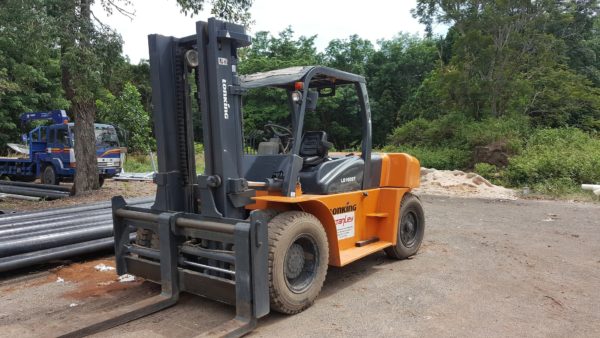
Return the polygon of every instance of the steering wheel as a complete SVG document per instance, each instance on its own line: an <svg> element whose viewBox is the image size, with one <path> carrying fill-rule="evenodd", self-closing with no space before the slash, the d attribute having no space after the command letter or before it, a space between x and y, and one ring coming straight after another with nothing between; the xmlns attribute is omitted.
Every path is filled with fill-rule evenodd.
<svg viewBox="0 0 600 338"><path fill-rule="evenodd" d="M268 123L264 125L265 129L269 129L274 135L280 138L284 138L291 137L292 135L292 131L288 128L287 127L272 123Z"/></svg>
<svg viewBox="0 0 600 338"><path fill-rule="evenodd" d="M290 147L293 141L292 133L291 129L284 126L272 123L268 123L264 125L264 128L271 131L273 135L281 140L280 149L281 153L286 153Z"/></svg>

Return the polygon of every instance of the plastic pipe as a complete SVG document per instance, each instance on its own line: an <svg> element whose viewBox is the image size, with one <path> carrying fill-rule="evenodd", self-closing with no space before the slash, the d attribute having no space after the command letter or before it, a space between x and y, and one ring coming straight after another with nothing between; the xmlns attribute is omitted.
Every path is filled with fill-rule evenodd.
<svg viewBox="0 0 600 338"><path fill-rule="evenodd" d="M44 184L30 183L26 182L10 181L0 181L0 186L4 185L7 186L12 186L32 188L39 189L51 190L56 191L60 191L64 192L71 193L72 188L71 187L56 185Z"/></svg>
<svg viewBox="0 0 600 338"><path fill-rule="evenodd" d="M114 241L113 237L109 237L99 239L48 249L32 252L22 254L8 257L0 258L0 272L2 272L30 266L47 262L53 260L61 259L95 252L97 251L113 249L114 247ZM135 239L135 234L131 234L130 239L131 240Z"/></svg>
<svg viewBox="0 0 600 338"><path fill-rule="evenodd" d="M0 224L5 224L13 222L17 220L32 219L44 217L48 216L63 215L67 213L76 213L105 208L111 209L111 202L99 202L101 203L87 204L82 206L47 209L23 213L0 215ZM136 205L150 203L154 203L154 198L144 197L146 198L138 198L127 201L128 205Z"/></svg>
<svg viewBox="0 0 600 338"><path fill-rule="evenodd" d="M80 229L49 234L19 239L7 242L0 243L0 257L10 256L22 253L41 250L56 247L112 236L113 232L113 224L108 224L106 225L93 227L85 229Z"/></svg>

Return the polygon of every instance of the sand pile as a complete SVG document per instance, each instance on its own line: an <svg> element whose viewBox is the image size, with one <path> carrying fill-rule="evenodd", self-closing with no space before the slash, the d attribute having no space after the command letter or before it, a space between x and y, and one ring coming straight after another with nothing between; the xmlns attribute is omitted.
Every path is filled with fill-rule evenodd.
<svg viewBox="0 0 600 338"><path fill-rule="evenodd" d="M418 193L438 195L448 195L468 197L476 197L498 199L510 199L512 200L517 198L515 191L499 186L494 185L484 178L474 173L467 173L457 170L441 170L421 168L421 187L415 191Z"/></svg>

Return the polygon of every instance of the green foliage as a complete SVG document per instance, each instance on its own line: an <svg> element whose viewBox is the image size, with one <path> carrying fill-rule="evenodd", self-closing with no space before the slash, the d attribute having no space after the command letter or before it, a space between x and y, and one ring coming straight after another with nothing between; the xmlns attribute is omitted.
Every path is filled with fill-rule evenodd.
<svg viewBox="0 0 600 338"><path fill-rule="evenodd" d="M294 38L294 32L290 26L283 31L279 33L277 37L271 35L266 31L257 32L250 47L242 52L243 62L240 63L239 70L240 74L249 74L288 67L314 65L320 63L320 57L316 52L316 48L314 45L315 36L308 37L302 36L297 39Z"/></svg>
<svg viewBox="0 0 600 338"><path fill-rule="evenodd" d="M529 104L528 113L532 118L535 125L549 127L575 126L590 131L596 130L600 132L600 88L594 88L591 81L584 76L567 69L557 69L540 72L532 72L533 81L529 85L528 89L532 94L532 100Z"/></svg>
<svg viewBox="0 0 600 338"><path fill-rule="evenodd" d="M420 162L421 166L429 168L433 168L443 170L451 170L467 167L471 157L470 151L456 148L446 147L409 146L399 146L389 145L382 148L383 152L398 152L407 153L417 158Z"/></svg>
<svg viewBox="0 0 600 338"><path fill-rule="evenodd" d="M528 185L544 193L552 192L561 193L563 189L572 188L583 183L595 183L600 182L600 139L591 136L576 128L562 128L558 129L543 129L535 131L528 140L523 152L518 156L511 158L505 174L506 180L514 186Z"/></svg>
<svg viewBox="0 0 600 338"><path fill-rule="evenodd" d="M98 121L114 125L121 133L121 143L128 147L131 152L146 152L151 149L155 149L154 139L152 138L148 112L145 111L141 101L141 96L136 87L127 81L124 86L122 93L117 98L111 92L105 92L104 97L95 101L98 109Z"/></svg>
<svg viewBox="0 0 600 338"><path fill-rule="evenodd" d="M496 166L486 163L476 163L474 166L474 170L476 173L489 180L494 178L498 171Z"/></svg>
<svg viewBox="0 0 600 338"><path fill-rule="evenodd" d="M210 0L211 6L211 14L216 16L226 21L247 24L251 23L251 19L249 10L254 0ZM177 0L182 12L186 15L191 14L193 15L198 13L203 10L206 2L205 0Z"/></svg>
<svg viewBox="0 0 600 338"><path fill-rule="evenodd" d="M567 1L527 1L419 0L414 14L425 24L430 25L435 21L452 25L443 42L437 45L441 56L447 55L447 50L451 50L451 57L442 57L443 65L422 84L415 103L409 107L432 119L434 111L458 111L476 119L507 114L523 114L531 116L537 125L550 127L575 126L597 131L600 106L598 84L600 45L597 12L599 8L597 0L571 2Z"/></svg>
<svg viewBox="0 0 600 338"><path fill-rule="evenodd" d="M195 142L194 145L195 154L203 154L204 152L204 147L202 143Z"/></svg>
<svg viewBox="0 0 600 338"><path fill-rule="evenodd" d="M470 119L460 114L452 113L433 120L428 120L421 118L415 119L395 129L389 137L389 142L393 145L423 146L430 147L440 147L449 146L466 150L472 149L477 146L483 146L498 142L508 143L513 152L518 152L522 138L529 133L530 129L528 119L522 116L495 118L490 117L480 121Z"/></svg>
<svg viewBox="0 0 600 338"><path fill-rule="evenodd" d="M149 172L153 171L153 168L150 156L143 154L126 154L126 160L123 167L124 171L130 173L138 173Z"/></svg>
<svg viewBox="0 0 600 338"><path fill-rule="evenodd" d="M41 0L30 0L18 1L4 1L0 9L0 153L4 153L6 142L14 142L18 140L21 132L18 121L20 114L24 112L66 108L69 104L64 98L61 86L60 58L55 46L52 31L56 21L45 10L45 2Z"/></svg>
<svg viewBox="0 0 600 338"><path fill-rule="evenodd" d="M407 121L415 117L414 111L403 108L416 93L422 82L434 68L438 58L438 54L434 40L422 40L417 37L405 34L401 34L391 40L382 40L379 44L380 49L371 56L366 66L366 75L368 83L368 87L372 101L373 123L376 127L373 133L373 142L377 145L384 144L387 136L391 131L396 121Z"/></svg>
<svg viewBox="0 0 600 338"><path fill-rule="evenodd" d="M369 40L365 40L356 35L352 35L347 39L335 39L329 42L329 43L325 50L324 61L328 66L345 71L357 74L366 74L366 66L375 52L375 50L372 44Z"/></svg>

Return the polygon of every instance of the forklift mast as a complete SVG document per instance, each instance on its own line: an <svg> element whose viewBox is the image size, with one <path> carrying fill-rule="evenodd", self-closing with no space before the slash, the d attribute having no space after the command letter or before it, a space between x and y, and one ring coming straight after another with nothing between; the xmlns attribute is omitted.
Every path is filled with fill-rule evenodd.
<svg viewBox="0 0 600 338"><path fill-rule="evenodd" d="M212 18L205 22L198 22L196 27L197 35L179 38L156 35L149 35L151 77L153 92L153 110L159 171L156 176L157 194L154 209L165 211L179 211L191 213L200 213L207 217L246 218L246 212L243 206L248 203L251 193L242 174L243 140L242 130L241 101L242 90L237 73L237 49L251 44L251 37L245 34L244 26L223 22ZM205 171L201 176L196 174L194 139L192 123L194 113L192 106L192 80L196 88L195 97L200 108L203 131Z"/></svg>

